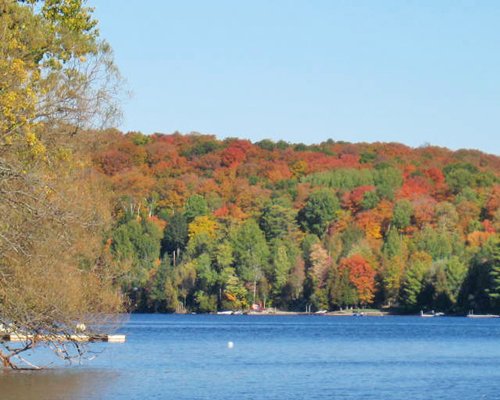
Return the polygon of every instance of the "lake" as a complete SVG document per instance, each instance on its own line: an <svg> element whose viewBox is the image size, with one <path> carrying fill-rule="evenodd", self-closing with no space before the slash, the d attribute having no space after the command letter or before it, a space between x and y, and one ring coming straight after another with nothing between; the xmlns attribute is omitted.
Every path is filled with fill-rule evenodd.
<svg viewBox="0 0 500 400"><path fill-rule="evenodd" d="M128 336L125 344L97 344L92 349L103 352L97 358L82 365L36 372L0 372L0 400L37 399L232 399L375 399L379 400L402 399L500 399L500 319L489 319L396 317L256 316L180 315L133 315L120 331ZM234 348L227 347L230 341L234 343Z"/></svg>

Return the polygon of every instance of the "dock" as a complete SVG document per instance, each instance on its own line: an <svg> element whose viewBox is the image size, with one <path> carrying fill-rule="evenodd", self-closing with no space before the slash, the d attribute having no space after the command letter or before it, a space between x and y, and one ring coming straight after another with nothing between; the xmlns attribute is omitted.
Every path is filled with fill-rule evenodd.
<svg viewBox="0 0 500 400"><path fill-rule="evenodd" d="M126 340L126 335L119 334L109 335L104 334L102 335L85 335L81 334L67 335L52 335L48 336L40 335L9 334L0 334L0 342L24 342L29 340L33 340L39 342L47 341L58 342L65 342L69 341L82 342L87 342L91 343L95 342L124 343Z"/></svg>

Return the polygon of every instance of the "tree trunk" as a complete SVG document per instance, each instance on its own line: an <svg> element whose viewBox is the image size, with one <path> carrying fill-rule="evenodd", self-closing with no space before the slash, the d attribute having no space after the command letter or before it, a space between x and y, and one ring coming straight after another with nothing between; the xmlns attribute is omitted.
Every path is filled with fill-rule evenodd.
<svg viewBox="0 0 500 400"><path fill-rule="evenodd" d="M253 304L255 304L256 298L257 281L256 279L255 279L254 278L253 293Z"/></svg>

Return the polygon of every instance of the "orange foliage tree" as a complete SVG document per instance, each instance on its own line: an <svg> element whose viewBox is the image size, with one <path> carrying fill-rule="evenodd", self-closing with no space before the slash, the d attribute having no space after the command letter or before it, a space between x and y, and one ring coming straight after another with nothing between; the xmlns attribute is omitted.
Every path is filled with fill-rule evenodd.
<svg viewBox="0 0 500 400"><path fill-rule="evenodd" d="M347 258L342 259L339 266L339 272L342 273L346 270L348 271L349 281L356 289L359 301L363 305L369 304L373 301L375 290L375 271L367 261L359 254L355 254Z"/></svg>

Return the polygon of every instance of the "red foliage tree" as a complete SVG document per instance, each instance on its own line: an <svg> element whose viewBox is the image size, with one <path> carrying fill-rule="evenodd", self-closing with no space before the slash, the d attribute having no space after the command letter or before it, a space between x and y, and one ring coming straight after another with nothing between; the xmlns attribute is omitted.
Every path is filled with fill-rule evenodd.
<svg viewBox="0 0 500 400"><path fill-rule="evenodd" d="M432 190L432 186L430 182L425 178L421 176L414 176L406 179L398 192L398 198L403 198L412 199L420 197L420 196L429 194Z"/></svg>
<svg viewBox="0 0 500 400"><path fill-rule="evenodd" d="M435 186L437 187L441 187L445 185L445 178L443 172L439 169L435 167L428 169L424 171L425 175L433 181Z"/></svg>
<svg viewBox="0 0 500 400"><path fill-rule="evenodd" d="M490 218L494 218L494 216L497 211L500 207L500 185L495 185L492 190L491 194L488 199L486 203L485 210L486 208L487 216Z"/></svg>
<svg viewBox="0 0 500 400"><path fill-rule="evenodd" d="M374 191L375 187L371 185L363 185L365 186L360 186L356 188L349 192L345 193L342 199L342 206L347 209L351 210L353 212L359 211L362 207L362 202L365 194L368 192Z"/></svg>
<svg viewBox="0 0 500 400"><path fill-rule="evenodd" d="M117 149L112 148L98 154L94 157L94 161L97 166L99 170L107 175L112 176L133 166L133 162L131 158L128 154L122 152Z"/></svg>
<svg viewBox="0 0 500 400"><path fill-rule="evenodd" d="M244 161L246 157L245 152L241 148L237 147L230 146L222 151L220 155L221 162L222 166L233 168L237 167L240 163Z"/></svg>
<svg viewBox="0 0 500 400"><path fill-rule="evenodd" d="M412 202L414 219L417 226L421 228L426 225L431 223L434 217L435 211L435 207L437 202L431 197L427 196L416 199Z"/></svg>
<svg viewBox="0 0 500 400"><path fill-rule="evenodd" d="M287 164L283 162L277 162L268 170L267 175L267 176L271 182L275 182L283 180L289 179L292 177L292 173L289 168Z"/></svg>
<svg viewBox="0 0 500 400"><path fill-rule="evenodd" d="M373 301L375 290L375 271L365 259L360 254L355 254L350 257L342 259L339 266L339 272L342 273L346 270L348 271L349 280L352 285L356 288L359 301L364 305L371 303Z"/></svg>

